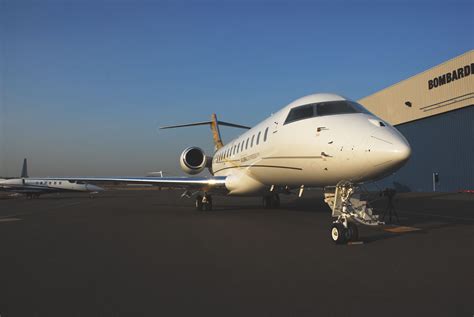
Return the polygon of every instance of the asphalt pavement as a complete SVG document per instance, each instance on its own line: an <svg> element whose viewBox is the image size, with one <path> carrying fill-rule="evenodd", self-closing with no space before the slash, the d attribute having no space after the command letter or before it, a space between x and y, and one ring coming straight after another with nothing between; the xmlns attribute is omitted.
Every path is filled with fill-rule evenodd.
<svg viewBox="0 0 474 317"><path fill-rule="evenodd" d="M469 316L474 316L474 194L398 194L395 204L400 223L377 228L360 228L360 242L352 245L334 245L329 234L332 217L319 192L306 191L302 199L292 196L282 196L282 207L276 211L263 209L259 198L214 197L214 211L196 212L193 200L179 198L182 192L169 190L106 191L93 199L81 194L48 195L36 200L21 198L0 200L0 317L29 316ZM381 198L373 204L380 213L385 209L386 201Z"/></svg>

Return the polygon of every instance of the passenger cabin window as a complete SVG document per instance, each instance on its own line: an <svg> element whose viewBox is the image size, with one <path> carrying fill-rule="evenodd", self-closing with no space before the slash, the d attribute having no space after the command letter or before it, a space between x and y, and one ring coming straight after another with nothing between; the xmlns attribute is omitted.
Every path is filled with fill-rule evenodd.
<svg viewBox="0 0 474 317"><path fill-rule="evenodd" d="M244 143L246 142L242 141L241 144L241 152L242 152L244 148Z"/></svg>
<svg viewBox="0 0 474 317"><path fill-rule="evenodd" d="M257 136L256 143L257 146L259 143L259 141L261 133L260 131Z"/></svg>
<svg viewBox="0 0 474 317"><path fill-rule="evenodd" d="M251 145L249 146L253 147L253 146L255 135L253 135L251 139Z"/></svg>
<svg viewBox="0 0 474 317"><path fill-rule="evenodd" d="M246 143L245 149L248 149L249 141L251 139L247 138Z"/></svg>
<svg viewBox="0 0 474 317"><path fill-rule="evenodd" d="M265 129L264 136L264 142L268 141L267 140L268 132L269 128L268 127Z"/></svg>

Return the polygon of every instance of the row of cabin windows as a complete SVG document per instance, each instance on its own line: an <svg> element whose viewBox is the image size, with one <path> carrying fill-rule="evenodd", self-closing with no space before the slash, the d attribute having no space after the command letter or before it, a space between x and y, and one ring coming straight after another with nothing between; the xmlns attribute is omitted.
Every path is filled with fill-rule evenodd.
<svg viewBox="0 0 474 317"><path fill-rule="evenodd" d="M261 138L262 134L261 130L257 135L252 135L252 137L248 137L247 139L242 141L237 144L230 147L223 152L218 154L217 159L215 159L219 162L223 160L241 152L245 149L246 150L253 147L255 143L255 145L259 145ZM261 142L266 142L268 137L268 132L269 128L267 127L264 132L263 135L263 141Z"/></svg>
<svg viewBox="0 0 474 317"><path fill-rule="evenodd" d="M36 181L36 184L39 185L45 184L46 186L47 184L52 185L54 182L54 185L58 184L60 185L62 184L61 180L60 182L55 182L57 181L53 182L49 181L50 182L44 181L45 182L41 181Z"/></svg>

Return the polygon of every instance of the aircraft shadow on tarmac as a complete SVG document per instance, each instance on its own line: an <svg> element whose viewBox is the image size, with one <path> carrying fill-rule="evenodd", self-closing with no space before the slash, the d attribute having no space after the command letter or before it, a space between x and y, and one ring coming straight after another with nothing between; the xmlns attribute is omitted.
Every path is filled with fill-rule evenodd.
<svg viewBox="0 0 474 317"><path fill-rule="evenodd" d="M436 200L453 194L440 194L414 199L401 196L393 201L396 214L392 213L392 220L389 219L389 213L386 213L388 205L388 201L386 197L381 197L376 193L372 193L368 198L375 213L381 217L385 214L384 220L387 225L379 227L372 227L360 226L361 236L361 240L365 243L371 243L394 238L410 235L424 235L434 231L450 228L470 226L474 226L474 218L467 218L457 217L451 212L455 210L463 211L472 209L473 203L460 202L454 205ZM324 203L322 195L308 198L297 198L292 196L290 197L283 197L279 211L290 212L303 212L323 214L331 214L330 208ZM227 212L251 211L258 212L277 212L274 210L268 210L264 209L258 205L234 206L221 206L217 205L214 212L222 211ZM433 210L434 214L430 214Z"/></svg>
<svg viewBox="0 0 474 317"><path fill-rule="evenodd" d="M401 195L395 199L394 206L398 216L398 222L396 215L392 213L392 221L389 221L387 213L384 219L388 225L377 227L359 226L361 240L365 243L372 243L408 235L424 235L434 231L458 227L474 227L474 220L469 211L473 209L473 201L456 201L443 199L454 194L441 194L419 197L405 196ZM324 201L321 194L312 194L307 197L298 198L294 196L281 195L281 206L277 209L264 209L259 198L230 199L226 197L215 197L213 211L195 212L193 200L182 199L177 195L171 195L166 198L160 197L158 201L152 197L150 208L140 212L149 213L156 213L162 209L184 208L189 211L211 215L217 213L223 214L228 213L289 213L293 212L310 213L321 215L327 214L329 221L331 211ZM43 196L39 199L28 200L24 197L15 197L10 199L34 203L41 201L66 201L79 200L84 201L128 199L126 196L113 194L108 196L98 195L92 199L87 195L75 194L77 195L57 194ZM375 194L370 197L371 206L376 214L383 215L387 208L387 198ZM121 211L116 212L126 212L126 205L122 205Z"/></svg>
<svg viewBox="0 0 474 317"><path fill-rule="evenodd" d="M257 203L255 205L225 206L216 206L212 211L226 211L224 212L234 211L236 212L244 210L248 211L252 210L260 212L264 211L266 212L287 211L319 213L330 213L331 211L329 207L323 202L311 199L307 200L298 200L287 202L282 202L278 209L266 209Z"/></svg>

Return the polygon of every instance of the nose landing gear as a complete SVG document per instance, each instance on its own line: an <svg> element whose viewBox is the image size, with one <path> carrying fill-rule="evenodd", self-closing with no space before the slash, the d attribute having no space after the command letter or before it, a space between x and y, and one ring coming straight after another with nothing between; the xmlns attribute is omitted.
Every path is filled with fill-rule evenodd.
<svg viewBox="0 0 474 317"><path fill-rule="evenodd" d="M354 195L355 191L358 188L350 182L346 181L341 181L336 185L335 192L325 191L325 202L328 204L332 211L332 216L337 218L333 223L331 230L331 239L337 244L343 244L349 241L354 241L358 239L358 229L356 223L371 226L375 226L385 224L378 220L380 216L373 214L372 208L367 206L367 201L360 200L359 195Z"/></svg>

